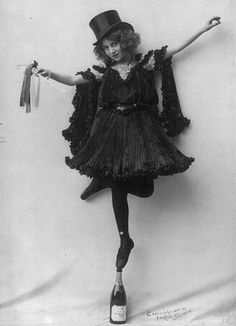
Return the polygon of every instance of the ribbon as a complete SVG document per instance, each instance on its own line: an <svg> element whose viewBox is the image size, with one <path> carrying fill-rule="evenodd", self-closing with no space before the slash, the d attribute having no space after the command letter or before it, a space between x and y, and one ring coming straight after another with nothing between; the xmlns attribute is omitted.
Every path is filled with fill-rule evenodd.
<svg viewBox="0 0 236 326"><path fill-rule="evenodd" d="M34 60L33 64L28 65L25 70L24 75L22 87L21 91L20 102L20 106L23 107L26 105L26 113L32 112L31 111L31 106L30 93L30 89L32 70L33 68L37 68L38 64L35 60ZM40 87L38 83L38 88Z"/></svg>
<svg viewBox="0 0 236 326"><path fill-rule="evenodd" d="M41 84L40 80L40 76L38 75L33 74L31 78L31 81L32 87L30 87L30 98L32 99L32 103L33 101L35 107L39 107L39 102L40 90Z"/></svg>

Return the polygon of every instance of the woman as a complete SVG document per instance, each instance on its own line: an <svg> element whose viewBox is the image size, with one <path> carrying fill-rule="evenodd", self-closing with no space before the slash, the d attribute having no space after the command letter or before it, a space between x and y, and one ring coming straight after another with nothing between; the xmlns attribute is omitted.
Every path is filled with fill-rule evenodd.
<svg viewBox="0 0 236 326"><path fill-rule="evenodd" d="M36 73L67 85L77 85L77 91L73 103L76 109L70 121L70 127L63 132L64 137L71 142L72 159L67 158L67 165L94 179L80 197L85 200L91 195L107 187L111 188L113 208L121 241L116 260L116 267L119 272L126 264L134 244L129 234L128 221L128 193L141 197L148 197L152 195L154 188L154 179L161 175L168 175L186 171L195 159L187 157L176 148L167 135L173 136L180 132L189 124L189 120L182 116L179 108L174 120L177 127L177 132L170 132L170 116L173 112L167 116L158 114L158 98L153 77L153 71L161 70L165 77L165 67L167 61L169 78L166 82L167 93L171 81L175 92L174 81L171 75L170 63L167 59L172 57L183 50L204 33L220 23L220 17L214 17L196 34L176 49L170 50L165 46L158 50L150 51L144 55L136 54L136 49L140 41L139 35L135 33L132 25L122 22L116 10L110 10L97 15L90 21L90 25L97 39L94 51L101 64L84 72L80 72L74 76L66 76L41 68L33 70Z"/></svg>

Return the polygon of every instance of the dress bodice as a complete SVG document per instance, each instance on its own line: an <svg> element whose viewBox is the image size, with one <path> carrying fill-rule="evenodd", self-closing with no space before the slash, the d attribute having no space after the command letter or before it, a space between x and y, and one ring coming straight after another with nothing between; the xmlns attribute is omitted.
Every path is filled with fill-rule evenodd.
<svg viewBox="0 0 236 326"><path fill-rule="evenodd" d="M155 86L154 79L152 71L145 70L143 66L138 63L135 64L130 70L126 78L121 77L120 72L117 70L111 67L107 70L101 84L99 95L99 106L104 107L102 106L116 105L114 104L129 105L142 103L149 104L158 104L158 98Z"/></svg>

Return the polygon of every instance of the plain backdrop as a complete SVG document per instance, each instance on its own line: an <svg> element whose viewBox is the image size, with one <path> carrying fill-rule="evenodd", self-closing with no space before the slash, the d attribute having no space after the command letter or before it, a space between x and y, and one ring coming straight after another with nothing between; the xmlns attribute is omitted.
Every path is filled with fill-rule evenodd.
<svg viewBox="0 0 236 326"><path fill-rule="evenodd" d="M235 148L236 144L235 119L236 94L235 89L235 27L235 2L228 0L157 0L122 0L118 1L72 0L1 0L0 5L1 71L0 88L1 92L0 111L1 186L0 277L0 324L5 326L48 325L66 326L83 325L108 325L109 296L115 279L115 261L119 240L112 208L110 190L104 191L87 201L80 200L80 194L91 180L65 165L64 157L70 155L69 146L60 133L67 127L73 110L71 103L76 88L41 79L40 106L28 114L18 105L25 66L37 60L40 66L59 73L72 74L85 69L96 63L92 43L96 40L88 25L91 18L102 11L116 9L124 21L130 22L141 35L142 41L139 51L144 52L167 44L170 48L177 46L194 34L214 15L222 16L222 24L205 34L187 49L174 58L173 67L182 110L191 121L191 127L173 141L186 155L195 157L195 162L186 173L160 178L155 182L155 192L151 198L145 200L129 195L130 215L130 233L135 243L129 262L123 273L123 280L128 295L129 311L129 323L136 325L231 325L235 324L235 216L236 207L235 200ZM182 309L179 317L166 320L156 316L173 316L175 309Z"/></svg>

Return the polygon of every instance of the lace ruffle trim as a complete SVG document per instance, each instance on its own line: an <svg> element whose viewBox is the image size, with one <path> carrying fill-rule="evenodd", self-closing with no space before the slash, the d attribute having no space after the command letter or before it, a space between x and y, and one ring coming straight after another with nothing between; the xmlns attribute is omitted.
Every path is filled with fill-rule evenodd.
<svg viewBox="0 0 236 326"><path fill-rule="evenodd" d="M89 177L99 177L106 178L108 177L113 179L126 180L131 178L142 177L150 177L154 179L159 177L157 176L172 175L178 173L182 173L186 171L194 161L195 159L191 157L186 157L182 163L176 164L167 164L158 168L154 166L144 170L142 169L135 171L126 169L119 172L117 170L115 173L112 167L105 166L98 168L96 168L93 166L84 165L77 167L73 165L73 160L66 156L66 164L72 169L78 170L81 175L85 175Z"/></svg>
<svg viewBox="0 0 236 326"><path fill-rule="evenodd" d="M167 46L163 46L159 51L159 49L155 50L150 50L148 53L144 54L137 54L136 56L136 60L138 61L133 62L128 65L122 65L112 66L110 67L111 73L112 73L114 78L118 78L119 80L123 82L127 82L133 74L136 71L141 67L148 71L158 70L161 69L162 62L164 58L166 51Z"/></svg>
<svg viewBox="0 0 236 326"><path fill-rule="evenodd" d="M164 57L166 50L167 46L163 46L159 51L159 49L155 50L151 50L145 54L137 54L134 61L129 64L125 65L115 65L108 67L102 62L98 65L93 65L92 68L89 68L85 71L80 71L76 73L76 75L80 74L86 80L92 80L97 79L95 80L101 81L107 69L109 68L115 78L118 78L120 81L125 82L129 80L135 70L136 71L141 66L148 71L157 70L161 68L161 63Z"/></svg>

